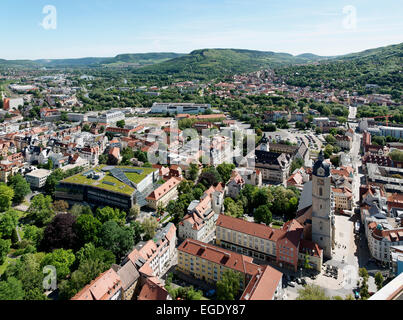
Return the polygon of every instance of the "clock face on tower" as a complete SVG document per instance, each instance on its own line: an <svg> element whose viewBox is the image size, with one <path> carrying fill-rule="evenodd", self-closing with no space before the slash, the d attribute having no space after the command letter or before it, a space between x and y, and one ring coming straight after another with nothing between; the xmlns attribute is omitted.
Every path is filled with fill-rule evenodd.
<svg viewBox="0 0 403 320"><path fill-rule="evenodd" d="M319 168L317 172L319 176L324 176L325 174L325 172L323 168Z"/></svg>

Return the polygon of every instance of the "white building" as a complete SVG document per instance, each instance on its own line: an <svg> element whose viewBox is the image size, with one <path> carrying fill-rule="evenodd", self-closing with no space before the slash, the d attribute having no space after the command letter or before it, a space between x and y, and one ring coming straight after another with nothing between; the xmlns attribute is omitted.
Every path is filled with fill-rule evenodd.
<svg viewBox="0 0 403 320"><path fill-rule="evenodd" d="M151 113L164 113L175 114L175 113L179 114L183 113L188 114L196 114L205 112L207 110L211 109L211 105L209 104L205 104L185 103L154 103L151 109Z"/></svg>
<svg viewBox="0 0 403 320"><path fill-rule="evenodd" d="M403 228L393 228L387 223L378 223L374 221L368 224L368 245L371 256L375 258L375 259L384 263L389 263L391 260L391 247L403 245Z"/></svg>
<svg viewBox="0 0 403 320"><path fill-rule="evenodd" d="M69 121L78 122L84 122L88 121L88 117L84 114L76 113L69 113L68 112L67 117Z"/></svg>
<svg viewBox="0 0 403 320"><path fill-rule="evenodd" d="M188 238L208 243L214 239L217 219L219 214L222 213L224 196L223 187L221 184L216 187L211 187L205 192L200 201L195 200L188 206L188 213L179 224L178 229L178 235L180 239L186 239Z"/></svg>
<svg viewBox="0 0 403 320"><path fill-rule="evenodd" d="M45 184L48 177L51 173L51 170L39 169L25 175L25 177L26 181L30 184L32 188L38 189L43 187Z"/></svg>
<svg viewBox="0 0 403 320"><path fill-rule="evenodd" d="M126 119L125 118L125 116L123 112L119 111L113 111L111 112L109 111L99 116L95 115L89 115L88 117L88 121L91 122L96 122L109 124L114 123L118 121Z"/></svg>

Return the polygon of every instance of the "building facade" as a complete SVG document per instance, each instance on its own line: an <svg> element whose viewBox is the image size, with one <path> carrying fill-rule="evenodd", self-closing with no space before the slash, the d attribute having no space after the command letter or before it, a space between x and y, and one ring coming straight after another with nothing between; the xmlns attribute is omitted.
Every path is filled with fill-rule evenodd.
<svg viewBox="0 0 403 320"><path fill-rule="evenodd" d="M324 257L331 259L334 246L335 224L334 215L332 211L331 192L331 186L330 165L324 161L323 153L321 151L318 159L315 163L313 168L312 183L312 241L318 244L324 250Z"/></svg>

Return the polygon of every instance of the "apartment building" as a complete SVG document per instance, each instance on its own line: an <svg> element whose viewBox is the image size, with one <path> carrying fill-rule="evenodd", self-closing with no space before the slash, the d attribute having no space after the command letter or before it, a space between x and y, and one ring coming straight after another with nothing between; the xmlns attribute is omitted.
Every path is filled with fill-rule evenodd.
<svg viewBox="0 0 403 320"><path fill-rule="evenodd" d="M122 286L122 282L118 274L111 268L100 275L94 280L89 284L87 285L70 300L121 300L123 291Z"/></svg>
<svg viewBox="0 0 403 320"><path fill-rule="evenodd" d="M335 135L336 143L341 149L346 150L350 150L352 146L352 138L346 135Z"/></svg>
<svg viewBox="0 0 403 320"><path fill-rule="evenodd" d="M337 210L352 210L353 199L353 195L351 190L345 187L341 187L343 188L332 188L333 197L334 203L334 209Z"/></svg>
<svg viewBox="0 0 403 320"><path fill-rule="evenodd" d="M188 213L178 225L178 234L180 239L185 239L189 238L204 242L208 242L212 241L215 235L216 222L218 215L222 212L224 199L224 189L221 183L216 187L212 186L205 192L200 200L196 200L191 203L187 209Z"/></svg>
<svg viewBox="0 0 403 320"><path fill-rule="evenodd" d="M166 182L162 185L153 191L146 199L150 208L157 209L161 206L164 207L170 202L168 201L174 200L178 195L178 190L177 190L179 185L183 178L176 177L172 177Z"/></svg>
<svg viewBox="0 0 403 320"><path fill-rule="evenodd" d="M322 249L317 245L310 241L302 239L304 227L296 220L292 220L286 223L281 230L269 227L265 225L250 222L224 215L220 215L216 224L216 244L224 248L264 261L275 263L282 267L290 268L296 271L299 265L304 265L305 254L309 254L309 260L312 267L320 271L323 259Z"/></svg>
<svg viewBox="0 0 403 320"><path fill-rule="evenodd" d="M269 266L260 266L253 263L253 259L250 257L192 239L186 239L178 248L178 261L177 270L195 278L213 284L222 279L224 273L228 270L236 272L240 277L240 288L243 292L241 300L272 300L277 298L281 291L282 285L282 273Z"/></svg>
<svg viewBox="0 0 403 320"><path fill-rule="evenodd" d="M391 247L403 245L403 227L397 228L390 228L387 223L378 223L373 221L368 224L368 245L371 256L375 258L375 259L384 263L389 263L391 260Z"/></svg>
<svg viewBox="0 0 403 320"><path fill-rule="evenodd" d="M136 265L141 276L146 277L158 277L165 273L170 267L170 263L176 253L176 244L177 240L176 233L176 228L174 224L168 223L165 227L158 231L154 238L146 242L140 242L136 247L126 258L132 261Z"/></svg>

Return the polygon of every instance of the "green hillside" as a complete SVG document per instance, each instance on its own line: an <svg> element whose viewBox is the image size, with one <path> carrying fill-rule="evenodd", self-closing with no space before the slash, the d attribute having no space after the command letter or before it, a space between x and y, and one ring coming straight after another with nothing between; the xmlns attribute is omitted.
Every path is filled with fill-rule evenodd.
<svg viewBox="0 0 403 320"><path fill-rule="evenodd" d="M204 49L194 51L187 55L158 64L138 69L135 73L142 74L168 74L180 78L186 79L190 78L203 80L237 73L241 73L255 71L265 67L283 66L285 65L306 63L312 60L306 57L295 57L290 54L236 49Z"/></svg>
<svg viewBox="0 0 403 320"><path fill-rule="evenodd" d="M347 89L356 91L361 94L375 92L392 94L396 100L402 94L403 76L403 42L401 44L378 48L365 51L332 58L318 63L300 66L290 66L283 68L276 68L275 71L287 84L299 86L310 86L314 88L319 88L323 86L327 88ZM378 85L378 88L367 88L366 84L371 84Z"/></svg>
<svg viewBox="0 0 403 320"><path fill-rule="evenodd" d="M108 57L92 57L73 59L51 59L29 60L8 60L0 59L0 66L17 67L22 67L39 68L43 67L52 68L79 68L109 66L113 67L122 64L129 64L140 67L142 66L149 65L166 61L170 59L182 56L184 54L170 53L143 53L141 54L122 54L112 58Z"/></svg>

